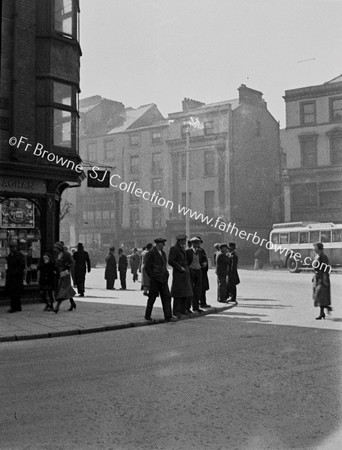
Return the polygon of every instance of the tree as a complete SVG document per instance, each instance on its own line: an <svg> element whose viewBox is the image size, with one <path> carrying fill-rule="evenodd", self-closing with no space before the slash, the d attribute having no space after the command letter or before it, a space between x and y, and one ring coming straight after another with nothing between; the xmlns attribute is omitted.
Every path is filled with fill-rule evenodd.
<svg viewBox="0 0 342 450"><path fill-rule="evenodd" d="M59 219L60 217L60 221L67 215L70 213L73 207L73 205L70 201L66 200L64 200L61 205L60 214Z"/></svg>

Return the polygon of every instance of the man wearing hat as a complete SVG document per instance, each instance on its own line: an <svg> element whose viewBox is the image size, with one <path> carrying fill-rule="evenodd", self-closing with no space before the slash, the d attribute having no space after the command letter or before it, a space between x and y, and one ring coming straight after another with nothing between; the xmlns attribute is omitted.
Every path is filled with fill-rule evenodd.
<svg viewBox="0 0 342 450"><path fill-rule="evenodd" d="M228 275L227 298L232 297L227 301L231 302L238 303L236 299L237 295L237 290L236 286L240 283L238 272L238 257L236 253L236 247L235 243L229 243L229 253L230 259L229 257Z"/></svg>
<svg viewBox="0 0 342 450"><path fill-rule="evenodd" d="M216 272L218 280L219 298L218 302L224 303L226 302L227 294L227 281L228 269L230 261L228 254L228 244L220 244L220 253L217 258L216 263Z"/></svg>
<svg viewBox="0 0 342 450"><path fill-rule="evenodd" d="M190 240L191 244L191 248L187 249L186 252L192 286L193 293L192 302L192 307L193 311L204 312L199 307L202 285L202 265L204 262L203 253L200 249L200 240L198 237L194 237Z"/></svg>
<svg viewBox="0 0 342 450"><path fill-rule="evenodd" d="M9 246L9 254L7 257L6 284L6 290L10 298L10 308L7 312L12 313L18 312L22 310L21 305L21 297L23 289L23 282L25 267L25 262L23 254L17 250L17 242L11 241L8 246Z"/></svg>
<svg viewBox="0 0 342 450"><path fill-rule="evenodd" d="M151 249L147 255L145 265L145 270L150 280L150 286L147 304L145 312L145 320L153 321L151 317L153 306L157 296L160 295L165 319L166 322L173 322L178 320L172 316L171 305L171 296L168 285L169 273L167 269L167 260L166 255L163 249L165 245L166 239L162 238L158 238L154 240L155 246Z"/></svg>
<svg viewBox="0 0 342 450"><path fill-rule="evenodd" d="M175 245L171 247L168 260L169 265L173 268L173 277L171 291L171 295L174 299L173 308L173 314L179 318L183 315L191 315L190 304L191 306L192 288L189 270L187 262L186 251L185 249L187 236L184 234L179 234L176 238L177 241Z"/></svg>
<svg viewBox="0 0 342 450"><path fill-rule="evenodd" d="M215 243L214 246L215 250L216 250L214 254L213 255L213 260L215 267L215 273L217 277L217 301L220 302L219 289L219 279L217 275L217 259L218 257L221 252L220 247L221 244L219 243Z"/></svg>
<svg viewBox="0 0 342 450"><path fill-rule="evenodd" d="M201 286L200 305L201 308L208 308L212 306L208 304L207 305L206 297L206 293L209 289L209 285L208 272L209 268L208 259L205 252L204 248L202 248L203 241L201 237L197 236L199 240L200 243L198 248L202 253L202 262L201 266L202 280Z"/></svg>
<svg viewBox="0 0 342 450"><path fill-rule="evenodd" d="M85 287L85 283L86 271L91 272L91 265L89 256L88 252L85 251L82 243L77 244L77 251L73 254L73 258L75 262L74 270L75 282L80 297L84 297Z"/></svg>

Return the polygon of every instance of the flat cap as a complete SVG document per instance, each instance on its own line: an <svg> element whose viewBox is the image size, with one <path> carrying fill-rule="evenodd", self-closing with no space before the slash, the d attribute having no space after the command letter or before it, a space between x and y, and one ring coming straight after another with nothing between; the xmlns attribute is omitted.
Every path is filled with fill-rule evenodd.
<svg viewBox="0 0 342 450"><path fill-rule="evenodd" d="M198 237L194 237L190 239L190 242L201 242L201 239Z"/></svg>
<svg viewBox="0 0 342 450"><path fill-rule="evenodd" d="M222 249L224 247L228 248L228 244L224 243L220 244L220 249Z"/></svg>
<svg viewBox="0 0 342 450"><path fill-rule="evenodd" d="M176 237L177 240L180 240L187 239L187 236L184 234L178 234Z"/></svg>
<svg viewBox="0 0 342 450"><path fill-rule="evenodd" d="M156 243L164 243L168 240L164 238L159 237L161 238L157 238L153 241Z"/></svg>
<svg viewBox="0 0 342 450"><path fill-rule="evenodd" d="M64 247L62 243L60 242L56 242L53 247L59 249L57 250L63 251L64 249Z"/></svg>
<svg viewBox="0 0 342 450"><path fill-rule="evenodd" d="M237 248L236 247L236 244L234 243L229 243L228 246L228 248L233 249Z"/></svg>

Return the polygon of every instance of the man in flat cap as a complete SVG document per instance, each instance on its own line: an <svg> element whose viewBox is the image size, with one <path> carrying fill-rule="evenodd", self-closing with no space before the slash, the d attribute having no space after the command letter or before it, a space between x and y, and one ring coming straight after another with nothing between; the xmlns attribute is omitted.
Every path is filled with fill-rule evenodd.
<svg viewBox="0 0 342 450"><path fill-rule="evenodd" d="M177 241L175 245L171 247L169 254L168 263L173 269L173 277L171 291L171 295L174 299L173 308L173 314L179 318L183 315L187 315L191 314L190 306L192 294L193 294L186 254L186 248L185 250L187 236L184 234L179 234L176 238Z"/></svg>
<svg viewBox="0 0 342 450"><path fill-rule="evenodd" d="M167 260L166 255L163 249L165 245L166 239L162 238L154 239L155 245L148 253L146 257L145 270L150 280L150 285L147 306L145 312L145 320L153 321L151 317L153 306L157 296L160 295L165 319L166 322L173 322L178 320L172 316L171 305L171 296L168 285L169 273L167 269Z"/></svg>
<svg viewBox="0 0 342 450"><path fill-rule="evenodd" d="M191 283L192 283L193 296L192 299L192 307L193 311L202 312L204 311L199 308L200 299L201 295L202 281L202 265L204 262L203 254L200 249L200 239L197 237L193 237L190 241L192 246L186 250L187 262L189 267Z"/></svg>
<svg viewBox="0 0 342 450"><path fill-rule="evenodd" d="M220 244L220 253L217 258L216 263L216 272L218 279L219 299L218 301L222 303L226 303L227 295L227 283L228 269L230 261L228 254L228 244Z"/></svg>
<svg viewBox="0 0 342 450"><path fill-rule="evenodd" d="M203 247L202 248L203 241L201 237L197 236L200 242L198 250L201 251L202 255L201 271L202 273L201 293L200 298L200 307L203 308L208 308L212 305L207 304L206 295L206 291L210 290L209 289L209 281L208 276L209 264L207 256L205 251Z"/></svg>
<svg viewBox="0 0 342 450"><path fill-rule="evenodd" d="M22 310L21 305L21 297L23 289L23 282L25 267L25 262L23 254L17 249L17 242L11 241L8 246L9 248L9 253L7 257L6 284L6 290L10 298L10 308L7 312L12 313L18 312Z"/></svg>
<svg viewBox="0 0 342 450"><path fill-rule="evenodd" d="M237 295L237 286L240 282L238 271L238 257L236 253L236 247L235 243L229 243L228 249L229 251L229 258L228 275L227 298L230 297L228 302L232 302L236 304L238 303L236 299Z"/></svg>

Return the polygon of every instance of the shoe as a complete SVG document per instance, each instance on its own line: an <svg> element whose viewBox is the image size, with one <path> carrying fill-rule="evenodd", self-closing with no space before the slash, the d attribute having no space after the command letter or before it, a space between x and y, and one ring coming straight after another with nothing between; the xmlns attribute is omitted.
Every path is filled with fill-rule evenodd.
<svg viewBox="0 0 342 450"><path fill-rule="evenodd" d="M203 308L210 308L211 306L212 305L204 304L200 306Z"/></svg>
<svg viewBox="0 0 342 450"><path fill-rule="evenodd" d="M187 312L186 313L189 315L193 314L191 313L193 312L189 309L185 311Z"/></svg>
<svg viewBox="0 0 342 450"><path fill-rule="evenodd" d="M325 314L319 316L315 319L318 320L325 319Z"/></svg>
<svg viewBox="0 0 342 450"><path fill-rule="evenodd" d="M201 309L199 308L197 309L193 309L194 312L203 313L205 312Z"/></svg>
<svg viewBox="0 0 342 450"><path fill-rule="evenodd" d="M145 317L145 320L153 322L152 321L154 320L150 317Z"/></svg>
<svg viewBox="0 0 342 450"><path fill-rule="evenodd" d="M173 317L167 318L166 317L165 322L178 322L178 318L171 316Z"/></svg>
<svg viewBox="0 0 342 450"><path fill-rule="evenodd" d="M79 297L84 297L84 293L80 294L79 293Z"/></svg>
<svg viewBox="0 0 342 450"><path fill-rule="evenodd" d="M73 311L71 310L76 309L76 305L77 306L73 299L69 299L71 300L71 305L69 309L67 310L69 311Z"/></svg>

